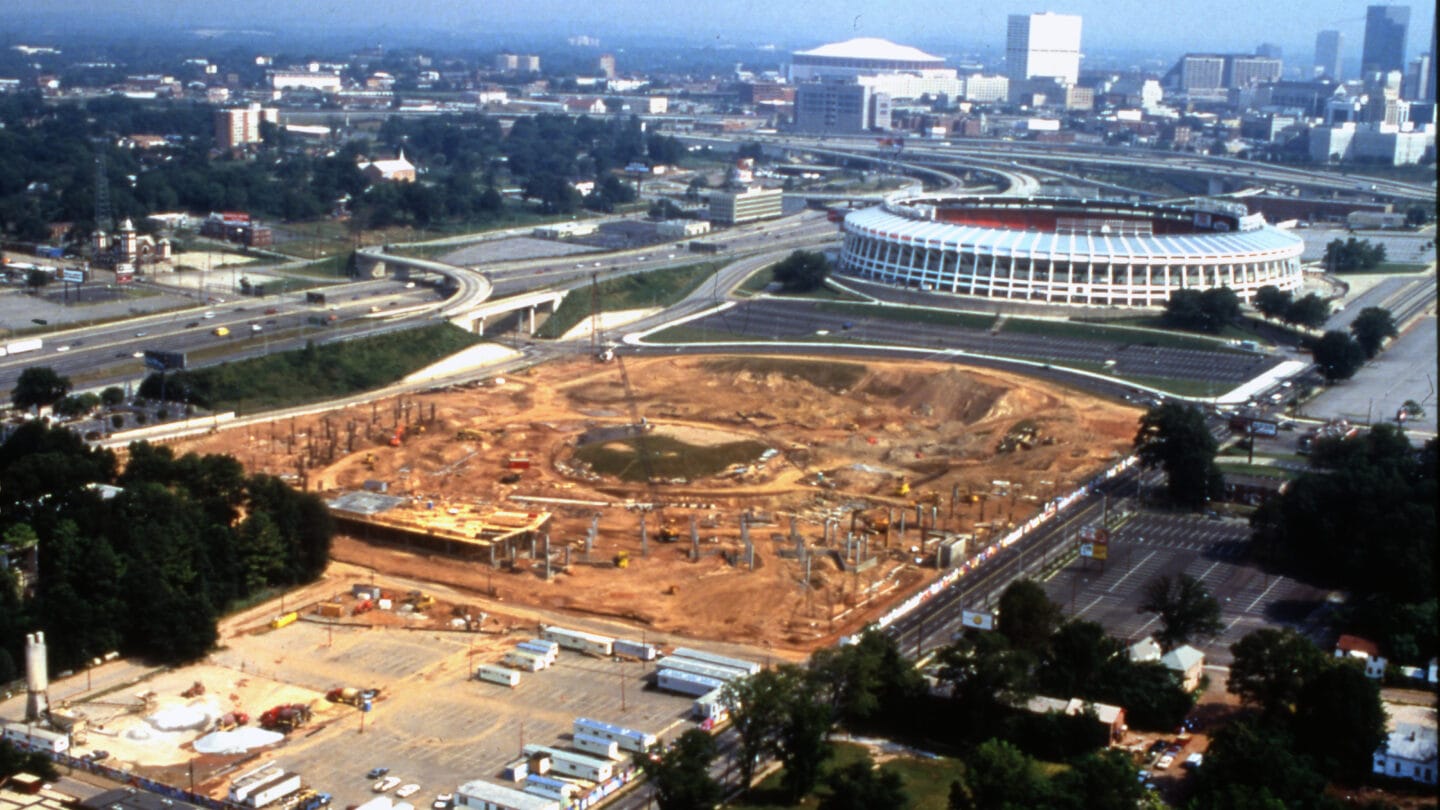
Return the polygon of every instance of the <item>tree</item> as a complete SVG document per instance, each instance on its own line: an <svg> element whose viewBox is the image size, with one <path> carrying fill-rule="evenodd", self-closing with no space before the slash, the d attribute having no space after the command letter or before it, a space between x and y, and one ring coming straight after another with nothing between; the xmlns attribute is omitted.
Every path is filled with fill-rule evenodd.
<svg viewBox="0 0 1440 810"><path fill-rule="evenodd" d="M1294 740L1284 728L1263 725L1248 717L1232 722L1215 732L1205 756L1204 766L1195 774L1195 806L1207 810L1219 810L1236 806L1260 808L1279 806L1289 808L1310 808L1318 806L1326 780L1315 768L1310 758L1297 751Z"/></svg>
<svg viewBox="0 0 1440 810"><path fill-rule="evenodd" d="M1188 508L1201 509L1211 497L1221 494L1222 479L1214 460L1219 446L1208 427L1203 413L1193 405L1168 402L1149 410L1143 417L1134 443L1142 464L1147 467L1162 467L1167 474L1167 491L1172 501Z"/></svg>
<svg viewBox="0 0 1440 810"><path fill-rule="evenodd" d="M1368 240L1359 240L1352 236L1345 240L1335 239L1326 245L1324 259L1327 269L1333 273L1340 273L1375 269L1386 260L1386 250L1383 243L1373 243Z"/></svg>
<svg viewBox="0 0 1440 810"><path fill-rule="evenodd" d="M1286 323L1312 329L1320 327L1328 320L1330 313L1330 306L1324 299L1314 293L1310 293L1293 301L1283 314L1283 319Z"/></svg>
<svg viewBox="0 0 1440 810"><path fill-rule="evenodd" d="M1312 357L1321 370L1327 381L1331 383L1351 378L1364 364L1366 357L1365 351L1361 344L1349 335L1338 330L1329 330L1312 346Z"/></svg>
<svg viewBox="0 0 1440 810"><path fill-rule="evenodd" d="M1080 810L1134 810L1146 794L1131 757L1122 750L1110 749L1089 754L1076 760L1068 770L1058 775L1050 786L1052 797L1053 807Z"/></svg>
<svg viewBox="0 0 1440 810"><path fill-rule="evenodd" d="M904 810L910 806L910 800L905 791L904 781L899 774L887 769L877 769L867 753L862 759L833 772L827 780L832 793L819 804L820 810L874 810L878 808L889 810Z"/></svg>
<svg viewBox="0 0 1440 810"><path fill-rule="evenodd" d="M1253 300L1254 307L1268 320L1283 317L1292 304L1293 296L1290 292L1281 290L1273 285L1265 285L1257 290Z"/></svg>
<svg viewBox="0 0 1440 810"><path fill-rule="evenodd" d="M1322 772L1352 779L1361 778L1370 772L1373 753L1385 738L1386 718L1378 687L1356 664L1344 662L1327 665L1302 687L1298 696L1293 724L1297 746L1314 758Z"/></svg>
<svg viewBox="0 0 1440 810"><path fill-rule="evenodd" d="M1049 599L1043 587L1033 580L1023 579L1012 582L1005 590L1000 598L997 630L1005 636L1012 648L1038 657L1044 652L1062 619L1061 608Z"/></svg>
<svg viewBox="0 0 1440 810"><path fill-rule="evenodd" d="M1227 682L1227 689L1244 701L1260 708L1266 718L1289 717L1302 689L1328 662L1326 656L1306 637L1291 629L1262 628L1251 632L1231 646L1233 660Z"/></svg>
<svg viewBox="0 0 1440 810"><path fill-rule="evenodd" d="M959 721L955 724L973 739L982 739L1000 732L1002 723L1013 707L1023 703L1033 695L1031 676L1035 661L1030 655L1013 649L1004 635L993 631L967 631L965 635L939 653L940 679L950 685L952 701Z"/></svg>
<svg viewBox="0 0 1440 810"><path fill-rule="evenodd" d="M992 739L980 744L966 762L965 778L970 792L972 807L976 810L1016 810L1044 806L1048 797L1047 785L1034 760L1010 743L1000 740Z"/></svg>
<svg viewBox="0 0 1440 810"><path fill-rule="evenodd" d="M1168 326L1195 331L1216 332L1240 316L1240 300L1232 289L1224 286L1205 290L1176 290L1167 302L1163 320Z"/></svg>
<svg viewBox="0 0 1440 810"><path fill-rule="evenodd" d="M786 292L808 292L822 287L830 271L829 263L823 253L797 250L773 267L773 276Z"/></svg>
<svg viewBox="0 0 1440 810"><path fill-rule="evenodd" d="M1409 207L1406 212L1406 221L1409 226L1417 228L1429 221L1431 214L1425 207L1417 204Z"/></svg>
<svg viewBox="0 0 1440 810"><path fill-rule="evenodd" d="M31 269L26 276L26 285L36 290L38 290L48 285L55 279L52 273L39 269Z"/></svg>
<svg viewBox="0 0 1440 810"><path fill-rule="evenodd" d="M1163 626L1156 639L1167 649L1178 647L1193 638L1213 636L1221 630L1219 604L1206 590L1202 582L1184 573L1173 578L1163 575L1153 580L1146 586L1140 611L1158 613Z"/></svg>
<svg viewBox="0 0 1440 810"><path fill-rule="evenodd" d="M1392 314L1388 309L1377 307L1365 307L1351 323L1349 330L1363 350L1367 359L1373 359L1379 352L1381 347L1386 339L1398 337L1398 329Z"/></svg>
<svg viewBox="0 0 1440 810"><path fill-rule="evenodd" d="M767 669L746 678L729 682L724 688L721 698L730 715L732 724L739 736L739 768L742 784L747 790L752 783L755 769L761 756L774 752L788 700L787 681L777 670Z"/></svg>
<svg viewBox="0 0 1440 810"><path fill-rule="evenodd" d="M709 773L709 767L718 752L714 737L699 729L689 729L683 733L667 751L660 755L652 753L637 755L636 764L645 771L655 790L655 800L661 810L710 810L723 799L723 789Z"/></svg>
<svg viewBox="0 0 1440 810"><path fill-rule="evenodd" d="M12 402L17 409L28 409L35 407L52 405L67 395L72 387L70 380L46 366L34 366L24 369L20 374L12 393Z"/></svg>
<svg viewBox="0 0 1440 810"><path fill-rule="evenodd" d="M125 399L125 394L123 389L117 386L109 386L101 391L100 396L100 400L103 405L108 408L114 408L124 403Z"/></svg>
<svg viewBox="0 0 1440 810"><path fill-rule="evenodd" d="M777 741L779 757L784 767L781 777L781 786L794 804L812 791L819 780L821 767L834 752L827 738L833 721L829 706L819 699L813 686L799 668L781 668L789 680L785 710Z"/></svg>
<svg viewBox="0 0 1440 810"><path fill-rule="evenodd" d="M900 652L894 638L875 630L866 630L855 643L820 649L811 658L809 667L820 694L826 696L836 719L852 728L880 720L883 727L894 728L895 722L903 717L906 703L925 693L924 679Z"/></svg>

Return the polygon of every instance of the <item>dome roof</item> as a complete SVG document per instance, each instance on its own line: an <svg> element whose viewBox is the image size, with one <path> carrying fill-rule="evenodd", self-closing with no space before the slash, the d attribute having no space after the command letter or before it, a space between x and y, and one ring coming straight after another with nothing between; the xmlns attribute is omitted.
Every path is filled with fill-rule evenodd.
<svg viewBox="0 0 1440 810"><path fill-rule="evenodd" d="M881 38L856 38L841 42L826 44L810 50L797 52L794 56L806 56L853 59L869 59L889 61L932 62L939 64L944 62L943 58L926 53L916 48L897 44Z"/></svg>

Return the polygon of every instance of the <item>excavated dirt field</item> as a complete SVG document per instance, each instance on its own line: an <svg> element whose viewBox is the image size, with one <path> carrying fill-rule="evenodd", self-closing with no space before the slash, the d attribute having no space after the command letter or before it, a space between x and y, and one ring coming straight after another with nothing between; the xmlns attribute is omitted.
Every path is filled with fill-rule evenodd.
<svg viewBox="0 0 1440 810"><path fill-rule="evenodd" d="M521 559L511 572L429 550L336 537L334 557L389 575L440 583L474 593L486 612L503 614L506 604L622 620L660 632L804 652L852 631L939 574L915 526L917 509L940 530L973 533L977 522L1000 524L980 531L999 533L1118 457L1134 438L1137 410L1013 374L921 362L873 363L811 359L693 357L627 360L632 402L619 366L571 360L480 386L440 391L309 417L226 431L187 443L182 450L231 453L250 469L282 475L329 498L380 482L410 502L385 514L425 525L446 525L492 509L519 513L550 510L551 579L538 559ZM582 436L623 453L633 409L650 431L703 454L717 445L748 440L776 452L703 478L674 477L649 485L596 474L571 456ZM887 519L891 530L869 533L870 565L845 561L845 536ZM649 553L642 556L637 502L664 505L646 516ZM753 571L742 549L740 518L748 512L755 555ZM809 549L809 584L790 535L791 522ZM598 531L587 563L584 553L585 535L598 514ZM525 454L532 461L528 471L507 470L508 460ZM657 542L662 527L676 532L679 542ZM1007 436L1024 438L1006 453L998 449ZM390 446L398 423L407 426L398 447ZM691 521L698 539L699 559L692 559ZM826 520L839 530L822 546Z"/></svg>

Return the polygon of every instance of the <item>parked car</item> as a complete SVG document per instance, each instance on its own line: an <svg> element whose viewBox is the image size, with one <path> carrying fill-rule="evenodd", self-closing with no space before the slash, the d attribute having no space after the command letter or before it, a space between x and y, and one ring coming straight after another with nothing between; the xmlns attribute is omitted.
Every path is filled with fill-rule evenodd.
<svg viewBox="0 0 1440 810"><path fill-rule="evenodd" d="M1186 757L1186 758L1182 763L1182 767L1189 769L1199 768L1203 763L1203 754L1196 752Z"/></svg>
<svg viewBox="0 0 1440 810"><path fill-rule="evenodd" d="M404 799L420 791L420 786L414 782L403 786L395 794L397 798Z"/></svg>
<svg viewBox="0 0 1440 810"><path fill-rule="evenodd" d="M1167 753L1158 760L1154 766L1156 770L1166 770L1174 763L1174 756Z"/></svg>
<svg viewBox="0 0 1440 810"><path fill-rule="evenodd" d="M386 775L389 773L389 767L373 767L367 774L367 779L377 779Z"/></svg>
<svg viewBox="0 0 1440 810"><path fill-rule="evenodd" d="M450 810L453 804L454 797L452 793L443 793L437 795L432 805L432 810Z"/></svg>
<svg viewBox="0 0 1440 810"><path fill-rule="evenodd" d="M373 791L377 793L384 793L394 788L399 785L401 780L397 777L393 776L387 776L377 781L373 786Z"/></svg>

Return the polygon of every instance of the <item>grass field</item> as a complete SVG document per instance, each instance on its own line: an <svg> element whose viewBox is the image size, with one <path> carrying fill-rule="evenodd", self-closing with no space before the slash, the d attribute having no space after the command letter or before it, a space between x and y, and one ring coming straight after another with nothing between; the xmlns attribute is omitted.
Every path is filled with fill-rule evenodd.
<svg viewBox="0 0 1440 810"><path fill-rule="evenodd" d="M914 757L897 757L884 763L881 768L901 775L911 810L947 810L951 782L961 777L965 766L957 759L942 757L933 759ZM832 793L825 781L829 773L866 758L868 749L860 745L838 741L834 746L834 755L822 768L821 784L814 793L797 804L785 803L780 788L780 772L768 776L748 796L736 801L733 806L755 810L788 810L792 808L816 808Z"/></svg>
<svg viewBox="0 0 1440 810"><path fill-rule="evenodd" d="M717 474L733 466L753 463L767 448L762 442L740 441L708 446L693 445L668 436L647 434L606 442L598 442L579 446L574 453L575 459L588 463L594 472L632 482L645 482L649 476L668 479L680 478L691 480Z"/></svg>
<svg viewBox="0 0 1440 810"><path fill-rule="evenodd" d="M720 266L720 262L708 261L699 263L626 276L601 282L598 286L600 312L611 312L669 305L685 297L713 274ZM592 300L590 288L578 288L567 295L555 312L537 331L536 337L553 339L560 337L591 314Z"/></svg>
<svg viewBox="0 0 1440 810"><path fill-rule="evenodd" d="M1176 333L1079 322L1020 318L1007 318L1001 328L1002 332L1048 336L1117 344L1130 344L1209 351L1225 349L1224 344L1215 339Z"/></svg>

